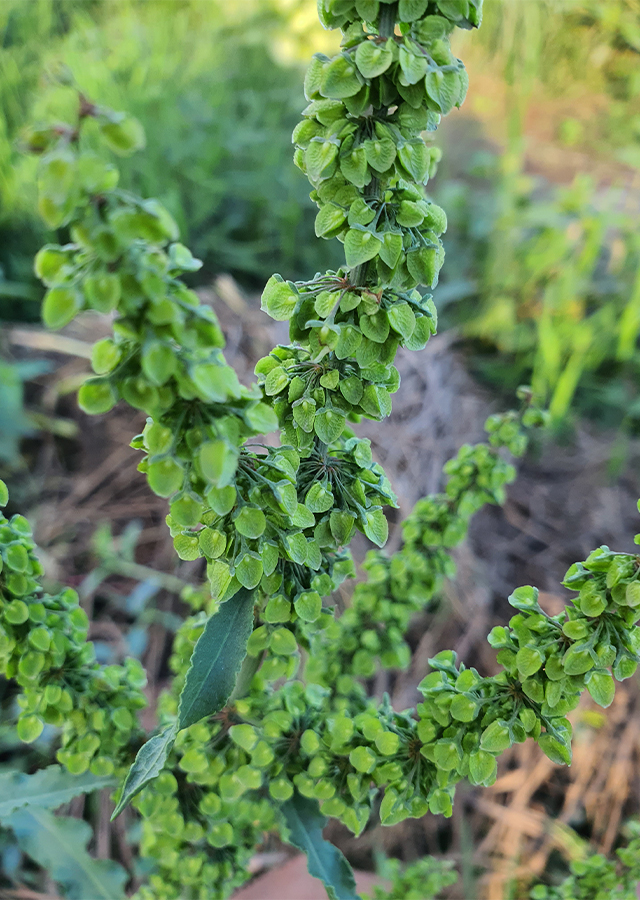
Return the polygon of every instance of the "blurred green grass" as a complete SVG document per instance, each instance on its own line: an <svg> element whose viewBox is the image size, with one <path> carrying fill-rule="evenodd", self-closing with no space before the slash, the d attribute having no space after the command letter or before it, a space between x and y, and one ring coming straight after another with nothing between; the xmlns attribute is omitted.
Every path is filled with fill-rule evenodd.
<svg viewBox="0 0 640 900"><path fill-rule="evenodd" d="M472 86L467 108L481 124L480 131L463 118L444 124L445 162L436 186L437 199L449 210L450 222L443 282L436 295L446 325L457 327L466 339L473 367L495 387L509 394L522 380L531 381L559 426L575 415L587 415L604 425L637 433L640 429L638 336L640 332L640 247L637 224L640 206L640 2L628 0L486 0L484 24L478 35L466 36L459 49L469 67Z"/></svg>
<svg viewBox="0 0 640 900"><path fill-rule="evenodd" d="M245 283L257 288L277 268L294 278L335 261L339 249L313 240L313 209L305 180L291 163L290 135L303 105L301 49L309 35L291 32L295 17L309 12L309 3L244 0L240 5L213 0L5 0L0 6L0 261L4 283L0 282L0 315L6 319L38 318L31 272L32 258L45 236L35 217L34 161L20 155L15 143L21 127L32 121L70 118L72 95L50 76L65 67L89 98L132 113L142 121L147 134L147 150L123 165L123 185L161 199L177 218L186 241L205 264L199 279L205 282L218 272L230 272Z"/></svg>
<svg viewBox="0 0 640 900"><path fill-rule="evenodd" d="M640 0L485 0L485 21L479 33L463 35L457 50L470 69L471 91L466 105L442 124L445 160L432 190L450 212L447 265L437 295L446 325L457 327L468 342L476 370L506 394L523 380L532 380L560 423L575 413L589 415L614 428L640 429L638 334L640 330L640 243L636 236L640 177ZM312 0L61 0L3 0L0 13L0 319L37 321L40 289L32 275L32 256L46 238L35 214L34 160L20 155L15 141L26 122L72 116L73 93L52 77L66 67L91 99L132 112L142 121L148 136L147 149L124 162L124 185L160 198L177 218L186 241L205 264L194 283L207 283L219 272L229 272L250 290L258 290L274 270L296 279L340 262L340 246L315 239L306 181L291 163L290 134L303 106L302 74L310 52L337 46L337 36L321 31Z"/></svg>

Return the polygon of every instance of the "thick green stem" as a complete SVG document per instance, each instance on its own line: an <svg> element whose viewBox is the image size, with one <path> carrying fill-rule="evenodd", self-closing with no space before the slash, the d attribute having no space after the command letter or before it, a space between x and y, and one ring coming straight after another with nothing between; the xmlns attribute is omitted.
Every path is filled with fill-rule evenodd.
<svg viewBox="0 0 640 900"><path fill-rule="evenodd" d="M236 684L228 700L228 704L232 704L237 700L245 696L249 691L254 676L258 670L263 660L264 654L262 653L257 656L253 656L247 655L242 663Z"/></svg>
<svg viewBox="0 0 640 900"><path fill-rule="evenodd" d="M368 265L368 261L352 269L351 281L354 286L362 287L366 284L366 280Z"/></svg>
<svg viewBox="0 0 640 900"><path fill-rule="evenodd" d="M381 37L388 37L392 36L394 32L397 13L397 7L395 3L391 4L386 4L381 6L379 18L379 33Z"/></svg>

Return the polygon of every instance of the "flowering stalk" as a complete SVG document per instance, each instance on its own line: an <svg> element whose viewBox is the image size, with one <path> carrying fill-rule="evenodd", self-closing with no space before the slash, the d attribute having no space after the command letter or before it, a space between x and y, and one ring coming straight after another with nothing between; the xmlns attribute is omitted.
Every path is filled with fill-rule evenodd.
<svg viewBox="0 0 640 900"><path fill-rule="evenodd" d="M381 549L389 532L383 508L397 502L383 470L350 427L362 417L384 419L401 381L393 360L399 347L422 350L436 329L436 306L418 287L435 288L442 260L446 213L423 196L440 154L420 137L465 98L468 77L448 46L452 30L480 24L480 0L320 0L322 24L343 30L342 50L332 59L316 54L304 81L308 104L294 133L295 161L312 182L317 236L344 242L345 264L298 284L274 274L265 287L261 306L274 320L289 321L291 344L277 347L256 365L257 386L243 387L223 357L223 339L215 315L180 279L199 267L163 206L118 188L118 170L86 147L99 135L115 153L131 153L145 142L138 122L80 98L76 123L32 129L26 141L42 158L39 172L40 210L50 227L69 229L70 243L42 248L35 269L48 288L43 307L45 325L61 328L85 308L114 314L113 335L94 345L92 377L79 390L79 404L88 413L106 413L121 399L147 414L146 426L131 444L145 454L139 466L154 493L170 500L168 522L180 558L205 558L211 596L190 592L195 612L178 632L173 651L174 684L160 701L161 729L144 744L134 713L143 703L139 665L97 667L74 594L42 598L30 529L20 516L0 521L4 570L0 576L0 661L23 690L19 736L32 741L46 722L63 725L59 758L72 772L127 772L116 813L132 801L144 818L141 851L158 865L139 898L223 897L246 878L246 862L265 832L274 829L309 853L331 896L355 897L349 866L337 850L321 840L323 815L335 816L359 834L375 809L386 825L427 812L450 814L456 782L492 783L497 754L531 735L553 760L570 761L569 712L585 686L602 706L611 702L614 677L629 677L637 664L637 558L602 549L569 571L567 584L581 590L572 607L552 618L539 609L535 588L519 588L510 599L519 614L489 636L503 671L488 679L456 662L453 652L439 653L420 689L426 698L416 711L399 712L368 699L362 681L382 667L406 667L409 653L402 637L413 612L429 603L453 568L448 550L464 538L471 515L486 503L501 502L515 471L499 451L523 454L529 429L545 421L524 391L522 410L488 420L489 442L463 448L446 467L446 492L423 499L403 525L404 545L391 558L374 550L348 610L340 617L326 599L354 571L347 544L358 529ZM282 439L277 448L259 439L278 428ZM296 680L303 649L308 657L301 680Z"/></svg>

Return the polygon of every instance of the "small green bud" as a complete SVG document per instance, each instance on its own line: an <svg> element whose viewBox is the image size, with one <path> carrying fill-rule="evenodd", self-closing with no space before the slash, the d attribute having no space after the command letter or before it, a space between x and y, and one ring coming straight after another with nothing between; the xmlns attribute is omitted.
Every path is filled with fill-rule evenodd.
<svg viewBox="0 0 640 900"><path fill-rule="evenodd" d="M298 647L297 641L293 632L285 628L277 628L272 632L270 640L270 648L277 656L288 656L297 652Z"/></svg>
<svg viewBox="0 0 640 900"><path fill-rule="evenodd" d="M82 307L83 303L82 296L76 288L54 287L49 290L45 296L42 308L42 316L45 326L56 331L68 324L75 317Z"/></svg>
<svg viewBox="0 0 640 900"><path fill-rule="evenodd" d="M221 823L214 823L211 827L206 836L208 842L215 848L222 848L233 844L233 828L231 824L227 822Z"/></svg>
<svg viewBox="0 0 640 900"><path fill-rule="evenodd" d="M167 458L150 464L147 471L147 477L151 488L158 496L165 497L169 497L178 491L182 486L184 478L184 471L181 465L175 459Z"/></svg>
<svg viewBox="0 0 640 900"><path fill-rule="evenodd" d="M491 753L500 753L512 744L507 724L500 720L496 720L489 725L483 732L481 738L481 748Z"/></svg>
<svg viewBox="0 0 640 900"><path fill-rule="evenodd" d="M292 784L285 778L277 778L270 781L268 787L270 795L278 802L285 802L293 796L294 788Z"/></svg>
<svg viewBox="0 0 640 900"><path fill-rule="evenodd" d="M172 503L170 507L170 514L175 523L184 527L191 527L195 526L200 522L203 511L202 505L193 495L185 494Z"/></svg>
<svg viewBox="0 0 640 900"><path fill-rule="evenodd" d="M314 591L308 591L300 594L296 599L294 603L295 610L302 620L308 622L315 622L320 616L322 609L322 600L319 594Z"/></svg>
<svg viewBox="0 0 640 900"><path fill-rule="evenodd" d="M300 739L300 743L302 750L310 756L313 756L320 749L320 741L317 735L314 731L308 729L303 732Z"/></svg>
<svg viewBox="0 0 640 900"><path fill-rule="evenodd" d="M112 386L108 380L100 378L90 378L80 388L78 394L78 403L81 409L86 413L92 415L104 414L112 409L117 401L117 397Z"/></svg>
<svg viewBox="0 0 640 900"><path fill-rule="evenodd" d="M272 624L289 622L291 615L291 603L282 595L278 595L269 599L264 612L264 617L265 621Z"/></svg>
<svg viewBox="0 0 640 900"><path fill-rule="evenodd" d="M39 737L44 727L41 719L34 715L20 716L16 728L19 739L25 743L31 743Z"/></svg>
<svg viewBox="0 0 640 900"><path fill-rule="evenodd" d="M254 727L247 724L233 725L229 730L229 734L233 742L248 752L252 752L258 741L258 737Z"/></svg>

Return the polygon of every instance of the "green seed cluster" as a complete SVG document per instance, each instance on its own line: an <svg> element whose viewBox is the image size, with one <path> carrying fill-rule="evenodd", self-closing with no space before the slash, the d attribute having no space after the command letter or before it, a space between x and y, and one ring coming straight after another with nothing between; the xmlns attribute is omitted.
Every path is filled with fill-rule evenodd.
<svg viewBox="0 0 640 900"><path fill-rule="evenodd" d="M527 586L516 589L508 600L518 611L506 627L495 627L487 638L504 670L495 677L482 679L475 670L456 667L455 654L446 650L431 661L435 670L419 686L426 700L418 706L418 734L425 745L421 752L454 782L466 776L474 784L491 784L495 779L495 757L513 744L532 736L553 762L568 764L571 760L571 726L565 715L575 708L585 688L599 706L608 707L614 698L615 683L633 675L640 660L640 630L636 624L640 617L640 564L635 556L613 552L603 546L569 569L563 585L580 593L563 612L551 618L539 606L537 589Z"/></svg>
<svg viewBox="0 0 640 900"><path fill-rule="evenodd" d="M237 791L221 788L219 792L211 789L211 784L216 782L216 773L227 763L234 768L233 749L229 748L212 762L212 772L209 782L200 766L210 760L200 752L196 740L198 727L206 729L209 740L212 734L209 725L193 726L191 745L187 744L175 774L164 770L155 782L153 790L144 792L134 803L143 817L143 834L140 846L141 855L156 862L156 869L136 895L136 900L209 900L214 897L225 897L246 880L248 863L263 835L276 827L276 809L266 798L240 797Z"/></svg>
<svg viewBox="0 0 640 900"><path fill-rule="evenodd" d="M357 587L353 605L337 620L326 608L312 625L302 619L289 630L291 604L283 594L271 598L260 614L264 622L251 634L248 653L264 659L246 698L234 702L205 727L202 723L186 731L177 746L172 771L186 773L187 782L206 783L217 799L212 802L236 847L242 845L241 832L228 803L241 798L264 797L277 804L290 798L295 790L319 801L325 814L337 817L358 834L371 816L376 787L386 789L382 807L385 823L431 811L450 813L453 791L440 788L436 766L421 753L420 726L412 714L397 715L386 702L380 709L368 701L358 678L375 674L376 658L388 668L406 663L409 653L401 638L412 613L429 602L452 565L448 549L455 541L441 539L447 525L434 512L445 502L452 520L463 510L465 526L457 535L461 539L469 517L482 503L503 501L504 484L513 479L514 470L493 448L507 444L516 452L523 453L526 434L522 426L541 424L541 415L527 405L522 412L491 417L487 424L492 446L467 447L446 467L449 477L446 494L421 501L404 526L411 537L391 560L378 553L367 565L368 582ZM195 642L203 630L207 618L202 614L186 622L177 635L171 665L176 677L171 693L160 701L166 724L176 715L178 697ZM274 692L271 686L279 677L294 678L299 666L298 641L311 652L304 673L307 686L293 682ZM402 579L394 564L407 558L418 567L411 586ZM181 856L205 853L201 837L192 845L185 837L178 850ZM154 814L144 827L151 832L164 828L162 808L158 808L158 825ZM372 609L372 592L379 604Z"/></svg>
<svg viewBox="0 0 640 900"><path fill-rule="evenodd" d="M425 145L420 132L435 129L442 115L461 103L467 90L464 66L450 54L449 36L456 24L468 28L480 20L459 15L450 4L373 4L320 4L320 17L327 27L343 27L343 51L332 59L315 55L305 81L305 93L310 103L294 133L295 161L307 174L314 188L310 196L320 208L316 221L316 234L326 239L336 237L344 243L346 266L297 284L276 275L269 280L262 297L263 310L277 320L290 322L290 335L297 347L280 348L259 363L257 371L266 397L278 397L275 408L287 440L303 450L317 438L325 443L338 439L347 419L364 415L378 420L391 412L390 395L400 383L393 363L398 346L422 350L436 326L435 308L429 295L423 297L416 288L421 283L433 288L444 257L440 236L446 229L446 214L424 197L423 189L439 155Z"/></svg>
<svg viewBox="0 0 640 900"><path fill-rule="evenodd" d="M320 612L320 595L329 595L353 569L335 554L350 541L356 526L381 547L386 540L388 528L381 503L396 505L395 497L381 467L373 461L369 441L352 437L337 443L330 452L325 445L315 446L303 460L292 447L274 448L264 446L260 454L243 448L238 458L233 484L210 488L207 494L208 509L191 497L182 496L172 502L168 519L177 553L183 559L206 558L213 598L225 600L234 595L241 586L251 589L259 586L265 596L283 595L307 621L316 621ZM301 610L310 603L308 592L314 592L314 612Z"/></svg>
<svg viewBox="0 0 640 900"><path fill-rule="evenodd" d="M396 596L401 579L388 577L388 567L407 553L407 545L384 566L382 554L369 567L369 581L356 589L356 601L342 617L304 635L313 651L305 669L306 687L293 681L274 693L269 687L273 675L293 677L299 663L291 640L288 668L270 668L277 655L277 640L270 644L268 628L263 625L253 634L250 652L269 651L265 663L254 678L249 695L223 711L211 730L188 731L181 748L187 759L177 767L199 770L205 778L215 770L216 792L269 797L280 803L296 791L318 800L324 813L339 818L357 834L369 819L376 793L383 791L379 813L386 825L427 812L451 814L454 786L463 777L477 784L490 784L495 777L495 757L510 744L532 735L554 761L569 761L570 726L565 717L586 685L601 705L610 703L610 675L593 664L591 677L566 677L559 694L550 673L559 652L570 669L576 645L561 629L577 619L577 606L552 620L540 613L533 588L518 589L509 600L519 611L507 629L493 629L490 642L501 639L499 660L506 670L494 678L481 678L475 670L456 666L455 655L445 650L432 661L435 670L420 686L426 700L418 708L419 719L367 701L356 677L373 674L375 666L359 669L360 660L380 658L383 665L397 665L397 657L386 656L380 640L394 628L389 613L402 606L402 599L413 598L395 635L399 642L410 613L433 597L434 585L446 570L447 548L455 544L449 527L436 512L444 500L450 500L449 515L470 515L483 503L503 500L504 484L513 479L513 468L485 444L466 448L446 468L449 475L446 494L421 501L406 525L411 554L419 555L415 545L424 541L423 562L433 550L439 563L427 584ZM579 572L582 594L595 578L608 603L606 580L619 598L633 597L637 566L627 554L608 554L605 575L600 551L568 572L567 586ZM520 454L527 438L521 424L540 425L541 415L527 407L523 413L491 418L486 425L494 448L504 443ZM624 623L610 619L607 627L591 620L592 633L601 636L605 627L618 647L615 677L627 677L635 668L633 614L623 610ZM391 594L367 621L363 614L369 592L380 586ZM524 677L532 646L546 645L548 664ZM190 644L173 659L176 671L184 670L199 631L196 626L189 635ZM218 770L225 743L232 751ZM532 685L544 676L548 686L541 691ZM176 699L164 709L175 715ZM335 658L329 649L336 644L341 649ZM226 811L231 828L236 820ZM348 644L355 633L362 639Z"/></svg>
<svg viewBox="0 0 640 900"><path fill-rule="evenodd" d="M218 848L253 848L257 836L253 831L248 841L244 813L236 814L240 804L266 804L271 810L271 828L281 825L277 812L279 804L291 798L295 790L319 801L324 814L340 818L356 834L361 833L370 817L377 788L392 781L398 789L414 795L412 810L416 816L429 808L416 794L416 759L424 772L432 767L420 764L415 718L410 714L396 714L387 701L379 708L363 699L355 702L344 698L336 705L327 689L312 684L290 681L274 692L260 670L247 697L236 701L207 722L199 723L181 733L172 752L173 798L159 803L155 786L148 788L134 802L145 816L144 832L153 847L158 842L157 858L170 870L170 851L175 850L181 858L211 856L207 842ZM168 814L180 801L186 819L198 821L206 828L194 839L169 825ZM166 716L175 708L175 701L165 697L161 706ZM254 806L257 825L265 829L265 813ZM226 896L226 891L214 896Z"/></svg>
<svg viewBox="0 0 640 900"><path fill-rule="evenodd" d="M340 437L346 419L363 416L378 420L388 416L391 410L390 395L399 388L399 375L393 364L399 345L415 350L422 350L437 327L436 311L430 294L423 297L415 290L397 293L380 285L378 291L354 286L342 269L335 273L329 272L308 284L293 284L272 275L262 296L262 307L275 320L290 320L290 336L299 346L278 348L257 364L256 373L267 397L275 397L276 410L288 441L303 449L309 446L315 436L327 444Z"/></svg>
<svg viewBox="0 0 640 900"><path fill-rule="evenodd" d="M455 654L445 650L431 661L433 670L419 686L425 698L416 711L394 712L387 699L379 706L367 699L347 670L337 678L338 687L321 685L305 672L307 683L290 681L277 691L270 686L270 668L258 670L247 696L233 702L205 726L203 722L185 731L176 744L174 770L186 773L186 782L205 785L218 799L209 801L234 846L242 846L241 832L229 804L238 800L284 802L296 791L319 802L322 813L338 818L357 835L366 826L377 798L381 821L388 825L429 812L451 815L456 782L464 778L474 784L489 785L496 779L496 757L511 745L532 736L551 759L562 764L570 762L571 725L564 715L574 708L585 686L600 705L608 706L613 696L613 679L605 667L612 665L617 680L631 676L637 664L640 641L634 608L612 598L632 595L638 568L636 558L602 549L568 571L567 584L578 572L583 582L573 606L554 618L544 615L537 602L537 590L527 587L516 590L508 600L518 611L507 628L494 629L489 638L504 669L497 675L483 679L476 670L457 665ZM609 606L595 617L581 609L586 585L596 580ZM583 641L591 644L590 668L582 660L578 674L574 673ZM186 668L190 648L184 648L174 662L177 670ZM176 697L163 701L164 715L175 715ZM582 626L579 635L570 626L586 621L591 635L587 641ZM181 855L202 852L185 841L180 848ZM180 640L194 642L200 632L197 625ZM291 679L298 660L285 674ZM155 829L153 818L144 828Z"/></svg>
<svg viewBox="0 0 640 900"><path fill-rule="evenodd" d="M427 19L432 15L443 17L449 22L466 29L480 26L482 3L478 0L398 0L398 17L404 24ZM318 7L319 16L322 23L327 29L339 28L344 29L354 22L360 20L375 22L385 12L385 6L393 5L397 0L320 0Z"/></svg>
<svg viewBox="0 0 640 900"><path fill-rule="evenodd" d="M129 117L96 106L81 98L77 125L34 129L27 136L28 147L42 154L38 176L41 213L51 228L68 227L72 243L46 246L36 256L35 269L48 288L42 309L46 326L60 329L84 309L116 314L113 338L102 339L93 347L92 364L96 376L85 382L79 393L79 404L88 413L107 413L120 398L151 416L138 445L147 452L141 467L155 493L191 508L203 503L208 490L231 483L242 444L247 437L275 429L277 419L256 393L241 386L233 369L226 364L222 352L224 340L213 311L186 287L180 276L197 270L201 265L178 240L178 228L166 209L154 200L144 200L118 188L118 170L85 147L97 131L110 148L124 156L144 143L139 124Z"/></svg>
<svg viewBox="0 0 640 900"><path fill-rule="evenodd" d="M580 593L568 610L559 617L547 617L537 604L537 591L533 588L519 588L512 596L511 603L521 611L510 622L508 629L497 627L489 636L490 644L499 650L498 659L513 676L518 678L525 693L542 706L543 711L564 713L575 706L577 696L586 686L596 702L607 707L613 698L614 686L609 669L620 682L636 672L640 647L640 631L636 624L640 618L640 563L637 556L613 552L604 546L592 552L585 562L574 564L565 575L564 586Z"/></svg>
<svg viewBox="0 0 640 900"><path fill-rule="evenodd" d="M387 312L384 307L384 300L363 291L362 307L370 311L358 326L342 320L336 324L331 314L315 330L309 329L307 347L279 347L257 364L256 373L266 396L272 398L286 441L304 452L313 446L315 439L331 444L339 438L347 426L347 420L358 421L362 415L379 421L391 412L391 395L399 388L399 374L393 363L399 343L399 334L392 331L389 321L397 321L394 311L405 311L404 323L409 323L412 336L416 334L415 322L425 320L424 330L420 327L420 339L403 341L411 349L422 349L430 336L436 329L437 319L431 298L421 299L417 291L408 296L410 302L398 303ZM305 308L306 300L297 313L298 320L318 324ZM417 320L410 305L426 310ZM314 336L317 331L325 342L319 350ZM350 291L348 295L360 298L360 294ZM298 334L296 340L302 340L302 335Z"/></svg>
<svg viewBox="0 0 640 900"><path fill-rule="evenodd" d="M441 896L444 890L457 881L457 875L450 860L444 860L426 856L402 868L398 859L390 858L385 860L381 874L391 884L389 890L376 885L373 889L372 900L424 900ZM364 894L364 900L369 900L368 895Z"/></svg>
<svg viewBox="0 0 640 900"><path fill-rule="evenodd" d="M434 287L444 255L439 237L447 225L443 211L427 202L418 186L426 184L437 156L422 140L421 132L436 129L441 116L464 101L468 83L463 64L452 55L448 39L455 26L477 27L480 15L459 15L461 4L444 3L359 3L319 3L321 20L326 25L343 29L342 53L332 59L316 53L305 79L305 95L311 101L293 135L297 148L294 159L315 187L312 196L320 208L316 221L316 235L328 238L336 236L344 242L347 266L352 269L370 261L380 281L399 290L409 290L420 283Z"/></svg>
<svg viewBox="0 0 640 900"><path fill-rule="evenodd" d="M400 379L393 363L399 345L420 350L437 327L433 300L416 289L419 283L434 285L444 255L439 237L446 228L445 212L424 198L423 188L439 156L419 136L465 97L466 77L462 63L451 55L449 37L454 28L479 25L478 9L445 3L326 3L319 10L324 24L344 30L343 50L332 60L314 57L304 86L310 104L294 134L296 160L308 172L318 206L317 234L344 241L346 266L296 285L274 275L263 294L263 308L277 320L290 319L291 347L279 347L257 365L259 388L244 389L222 355L223 339L214 315L180 279L200 266L178 239L176 224L161 205L119 189L117 169L86 148L97 137L122 156L142 146L145 137L134 118L93 105L80 94L76 124L32 129L27 145L42 155L39 174L40 211L51 228L68 227L72 243L46 246L36 258L36 271L48 287L42 313L47 326L61 328L85 308L115 314L114 335L95 344L92 361L96 375L82 386L78 401L87 412L107 412L120 398L149 415L144 431L132 443L146 454L139 467L156 493L171 500L169 523L179 555L187 560L205 556L214 600L229 600L242 585L273 600L266 619L283 621L285 603L290 603L291 617L313 623L321 617L321 601L350 569L341 551L358 528L380 547L389 532L382 506L396 501L382 469L372 461L369 444L354 437L347 424L363 415L378 419L388 415ZM276 450L246 446L246 439L279 426L288 444Z"/></svg>
<svg viewBox="0 0 640 900"><path fill-rule="evenodd" d="M36 741L47 724L61 729L61 744L56 756L72 773L80 774L89 769L96 775L108 775L120 764L128 762L132 748L142 735L135 713L147 704L142 690L147 680L139 661L128 659L124 666L99 666L95 661L93 643L87 642L88 620L75 592L68 588L55 595L44 594L39 581L43 569L35 554L35 546L29 524L23 516L15 515L8 519L0 513L0 670L4 677L15 679L21 690L17 701L21 709L17 726L18 737L25 742ZM0 480L0 506L6 506L9 494Z"/></svg>
<svg viewBox="0 0 640 900"><path fill-rule="evenodd" d="M630 833L630 839L626 846L619 848L616 852L617 859L608 859L601 854L592 854L585 859L573 861L570 866L571 873L560 885L554 886L539 884L532 889L529 895L532 900L610 900L636 900L638 883L640 879L640 822L633 821L626 823L625 830Z"/></svg>
<svg viewBox="0 0 640 900"><path fill-rule="evenodd" d="M72 774L81 774L88 769L95 775L108 775L115 771L121 773L144 738L144 733L138 722L138 712L147 706L147 699L143 692L146 681L146 674L138 659L126 658L124 665L94 666L88 671L85 684L74 690L74 709L66 716L62 726L61 747L56 754L58 759Z"/></svg>
<svg viewBox="0 0 640 900"><path fill-rule="evenodd" d="M485 426L489 434L489 442L463 446L455 458L446 463L444 469L447 479L445 492L421 499L402 525L403 545L391 558L378 551L369 552L363 566L368 578L356 585L349 608L323 630L307 635L310 657L305 669L305 678L347 695L357 689L357 679L374 676L378 663L385 668L405 668L410 660L410 649L403 638L414 612L425 608L441 589L443 580L454 576L455 568L449 550L465 538L472 515L487 503L504 503L506 485L514 480L517 471L497 451L502 447L519 457L527 446L527 429L543 425L547 417L529 405L531 399L529 389L519 389L524 408L520 411L491 416Z"/></svg>
<svg viewBox="0 0 640 900"><path fill-rule="evenodd" d="M573 861L570 866L571 873L563 882L556 886L536 884L529 893L531 900L635 900L637 896L637 884L640 879L640 824L633 819L623 827L629 839L627 845L615 851L617 859L608 860L601 854L592 854L584 859ZM455 883L457 879L452 862L427 856L402 868L396 859L385 859L381 874L391 883L389 890L378 886L374 887L373 900L422 900L439 896L445 888Z"/></svg>

